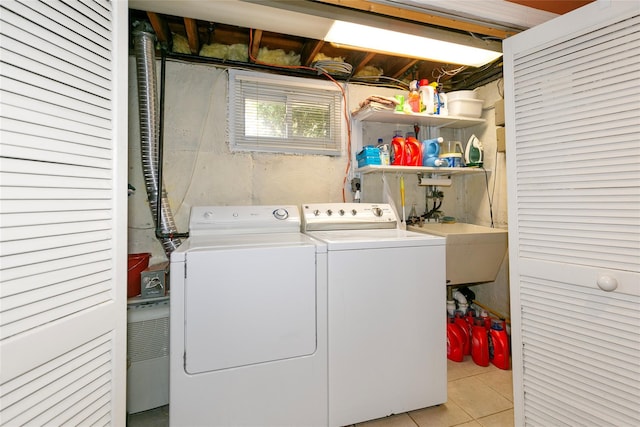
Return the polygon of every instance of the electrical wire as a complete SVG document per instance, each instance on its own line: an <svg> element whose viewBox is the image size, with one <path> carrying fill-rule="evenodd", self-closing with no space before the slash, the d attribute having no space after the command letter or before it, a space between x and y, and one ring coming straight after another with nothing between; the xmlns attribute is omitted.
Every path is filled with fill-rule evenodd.
<svg viewBox="0 0 640 427"><path fill-rule="evenodd" d="M354 83L358 83L359 80L369 80L367 79L376 80L387 80L391 82L397 83L397 85L387 85L383 83L378 84L377 86L384 86L396 89L407 90L409 89L409 85L404 81L390 77L382 75L383 76L361 76L353 77L350 82ZM371 86L371 82L361 82Z"/></svg>
<svg viewBox="0 0 640 427"><path fill-rule="evenodd" d="M329 60L323 60L312 63L312 67L322 72L329 74L347 76L351 74L353 68L351 64L344 62Z"/></svg>
<svg viewBox="0 0 640 427"><path fill-rule="evenodd" d="M448 70L443 66L438 69L434 69L432 72L432 77L435 77L437 82L439 83L441 78L445 76L454 76L468 68L465 66L461 66L453 70ZM440 73L438 74L435 73Z"/></svg>
<svg viewBox="0 0 640 427"><path fill-rule="evenodd" d="M505 79L501 78L499 79L498 79L496 84L497 86L497 90L500 97L504 99L504 80Z"/></svg>

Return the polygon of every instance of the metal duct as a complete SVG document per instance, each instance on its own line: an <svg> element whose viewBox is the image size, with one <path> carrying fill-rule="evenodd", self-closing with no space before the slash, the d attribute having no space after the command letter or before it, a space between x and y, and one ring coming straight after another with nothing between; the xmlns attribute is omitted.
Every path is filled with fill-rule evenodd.
<svg viewBox="0 0 640 427"><path fill-rule="evenodd" d="M159 157L160 118L157 85L155 51L155 34L144 31L134 31L134 48L136 60L139 107L142 167L151 213L156 223L156 227L164 235L160 239L167 257L181 244L181 240L178 238L164 237L177 232L166 191L162 189L161 200L158 202L160 184Z"/></svg>

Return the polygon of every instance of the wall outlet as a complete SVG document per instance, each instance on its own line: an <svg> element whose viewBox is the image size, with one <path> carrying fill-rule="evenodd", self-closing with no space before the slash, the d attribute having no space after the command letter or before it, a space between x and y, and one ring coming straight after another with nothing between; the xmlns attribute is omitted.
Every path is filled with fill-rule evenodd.
<svg viewBox="0 0 640 427"><path fill-rule="evenodd" d="M354 193L359 190L361 189L361 182L359 178L352 178L351 183L351 191Z"/></svg>

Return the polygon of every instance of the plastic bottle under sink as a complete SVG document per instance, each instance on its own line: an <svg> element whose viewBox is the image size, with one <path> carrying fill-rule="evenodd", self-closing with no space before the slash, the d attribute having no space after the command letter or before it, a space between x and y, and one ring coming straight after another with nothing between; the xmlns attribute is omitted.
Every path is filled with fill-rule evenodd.
<svg viewBox="0 0 640 427"><path fill-rule="evenodd" d="M492 364L493 364L500 369L508 370L510 366L508 336L504 327L500 321L496 321L494 320L489 331L489 358Z"/></svg>
<svg viewBox="0 0 640 427"><path fill-rule="evenodd" d="M455 323L453 316L448 316L447 329L447 358L455 362L460 362L464 359L463 346L464 336L460 326Z"/></svg>
<svg viewBox="0 0 640 427"><path fill-rule="evenodd" d="M464 313L456 310L454 317L454 323L458 325L462 331L464 339L462 344L463 350L463 354L467 355L471 354L471 334L470 336L471 331L468 324L465 319Z"/></svg>
<svg viewBox="0 0 640 427"><path fill-rule="evenodd" d="M472 328L471 347L471 353L472 359L477 365L485 367L489 365L490 361L489 356L489 343L488 332L484 325L484 322L480 319L478 319Z"/></svg>

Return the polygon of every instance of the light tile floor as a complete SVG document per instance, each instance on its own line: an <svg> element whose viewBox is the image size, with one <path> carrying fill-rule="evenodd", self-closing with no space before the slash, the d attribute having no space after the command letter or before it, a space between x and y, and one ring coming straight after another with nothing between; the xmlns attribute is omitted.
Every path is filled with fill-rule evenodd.
<svg viewBox="0 0 640 427"><path fill-rule="evenodd" d="M446 404L356 424L357 427L513 427L512 372L499 369L492 365L482 367L475 365L470 356L465 356L464 362L458 363L448 361L448 400ZM128 419L128 427L168 427L169 407L165 406L152 410L130 415Z"/></svg>

